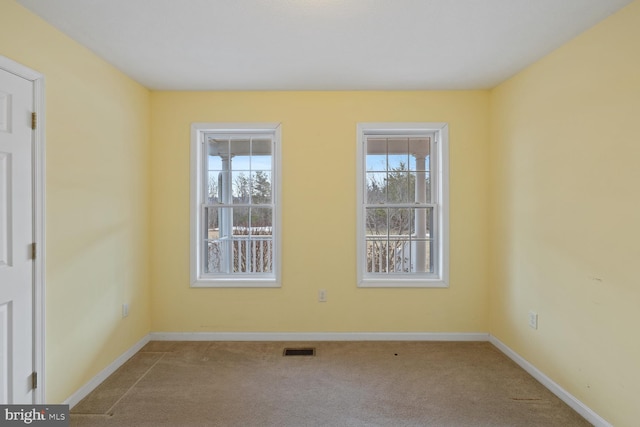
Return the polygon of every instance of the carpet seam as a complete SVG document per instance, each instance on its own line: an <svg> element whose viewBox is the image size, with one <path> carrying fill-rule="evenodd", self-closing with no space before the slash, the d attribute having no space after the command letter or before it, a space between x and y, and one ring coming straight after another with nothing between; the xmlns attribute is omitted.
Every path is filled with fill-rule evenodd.
<svg viewBox="0 0 640 427"><path fill-rule="evenodd" d="M121 400L125 398L138 383L159 363L165 356L168 352L163 352L162 356L145 371L135 383L131 385L123 395L119 398L116 401L105 413L104 415L109 415L121 401Z"/></svg>

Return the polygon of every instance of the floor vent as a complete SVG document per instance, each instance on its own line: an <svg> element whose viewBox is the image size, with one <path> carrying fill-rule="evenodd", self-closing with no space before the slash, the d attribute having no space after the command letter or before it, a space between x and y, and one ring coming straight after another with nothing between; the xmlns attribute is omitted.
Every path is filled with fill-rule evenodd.
<svg viewBox="0 0 640 427"><path fill-rule="evenodd" d="M315 356L315 348L285 348L283 352L283 356Z"/></svg>

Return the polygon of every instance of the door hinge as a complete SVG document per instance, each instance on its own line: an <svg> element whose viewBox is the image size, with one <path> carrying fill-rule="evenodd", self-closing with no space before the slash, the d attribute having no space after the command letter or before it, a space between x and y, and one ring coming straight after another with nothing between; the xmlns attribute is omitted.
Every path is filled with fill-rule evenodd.
<svg viewBox="0 0 640 427"><path fill-rule="evenodd" d="M37 114L36 112L32 112L31 117L31 126L34 131L37 127Z"/></svg>
<svg viewBox="0 0 640 427"><path fill-rule="evenodd" d="M32 374L32 389L37 389L38 383L38 377L37 372L34 371Z"/></svg>
<svg viewBox="0 0 640 427"><path fill-rule="evenodd" d="M35 242L31 244L31 259L35 260L36 258L36 244Z"/></svg>

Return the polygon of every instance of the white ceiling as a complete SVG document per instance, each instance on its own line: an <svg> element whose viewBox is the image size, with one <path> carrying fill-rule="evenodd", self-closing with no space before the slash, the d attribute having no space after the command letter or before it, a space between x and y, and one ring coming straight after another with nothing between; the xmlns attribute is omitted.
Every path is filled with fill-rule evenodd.
<svg viewBox="0 0 640 427"><path fill-rule="evenodd" d="M54 0L16 0L21 4L93 51L148 88L162 90L403 90L426 89L483 89L495 86L624 6L632 0Z"/></svg>

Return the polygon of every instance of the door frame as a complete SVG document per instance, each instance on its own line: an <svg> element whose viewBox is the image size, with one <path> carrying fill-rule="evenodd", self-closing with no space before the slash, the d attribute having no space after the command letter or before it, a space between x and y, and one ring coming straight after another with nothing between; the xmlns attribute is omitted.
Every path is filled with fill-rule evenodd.
<svg viewBox="0 0 640 427"><path fill-rule="evenodd" d="M32 162L33 192L33 232L35 247L35 252L33 281L33 321L34 329L33 344L34 370L37 374L37 387L34 391L34 404L45 404L45 345L46 341L45 332L45 232L45 100L44 75L8 58L0 55L0 69L21 77L32 82L34 91L33 105L37 118L37 128L32 132L33 144Z"/></svg>

